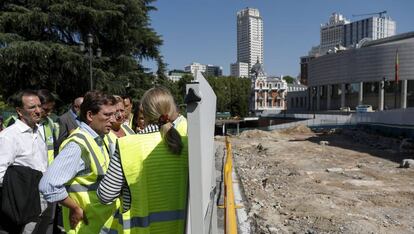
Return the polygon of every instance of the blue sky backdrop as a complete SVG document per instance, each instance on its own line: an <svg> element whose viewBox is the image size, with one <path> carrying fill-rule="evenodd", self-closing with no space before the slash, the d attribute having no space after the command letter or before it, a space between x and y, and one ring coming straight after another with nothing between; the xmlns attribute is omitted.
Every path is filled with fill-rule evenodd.
<svg viewBox="0 0 414 234"><path fill-rule="evenodd" d="M236 61L236 12L247 7L259 9L264 23L264 61L265 71L270 75L290 75L296 77L300 71L299 60L300 56L306 55L312 46L318 45L320 40L320 24L326 23L333 12L338 12L344 15L348 20L355 21L366 17L352 17L353 14L360 14L378 12L386 10L388 15L397 22L397 34L405 32L414 31L414 0L158 0L153 5L158 9L150 14L152 26L157 33L161 35L164 42L161 51L169 70L176 69L182 69L192 62L222 66L224 75L229 75L229 64ZM156 66L152 61L144 61L144 65L155 70Z"/></svg>

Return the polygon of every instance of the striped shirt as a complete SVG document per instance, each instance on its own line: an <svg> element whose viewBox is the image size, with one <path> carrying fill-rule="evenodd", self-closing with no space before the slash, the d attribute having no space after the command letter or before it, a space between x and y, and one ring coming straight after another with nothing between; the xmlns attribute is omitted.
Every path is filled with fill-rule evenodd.
<svg viewBox="0 0 414 234"><path fill-rule="evenodd" d="M66 198L68 195L65 185L66 183L75 177L85 175L91 172L90 163L85 163L81 156L82 154L82 148L75 142L69 142L57 156L44 174L39 184L39 189L40 191L48 202L53 202L60 201ZM81 121L80 129L94 138L102 152L107 149L107 146L103 144L102 138L89 126L85 123Z"/></svg>
<svg viewBox="0 0 414 234"><path fill-rule="evenodd" d="M125 179L120 159L118 145L110 161L108 170L103 180L101 181L97 190L97 195L100 200L102 204L109 204L113 202L117 198L122 195L123 212L130 210L131 198L130 191ZM143 134L155 132L159 132L159 127L156 125L149 125L137 134Z"/></svg>

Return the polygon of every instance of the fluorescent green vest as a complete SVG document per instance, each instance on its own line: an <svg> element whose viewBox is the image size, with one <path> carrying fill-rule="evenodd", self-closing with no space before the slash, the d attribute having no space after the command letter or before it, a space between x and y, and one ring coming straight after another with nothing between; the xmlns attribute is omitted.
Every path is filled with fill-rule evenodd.
<svg viewBox="0 0 414 234"><path fill-rule="evenodd" d="M180 135L185 136L187 136L187 120L184 116L180 115L178 118L176 124L175 122L175 127L177 131L178 131Z"/></svg>
<svg viewBox="0 0 414 234"><path fill-rule="evenodd" d="M116 141L118 137L111 131L107 134L106 134L104 139L105 143L109 146L109 144L116 144ZM131 128L124 124L121 124L121 127L124 131L126 135L126 136L135 134L135 133Z"/></svg>
<svg viewBox="0 0 414 234"><path fill-rule="evenodd" d="M58 136L58 126L57 128L56 123L52 122L54 121L48 117L47 118L45 124L43 125L45 140L47 147L48 162L49 164L50 165L54 158L54 143Z"/></svg>
<svg viewBox="0 0 414 234"><path fill-rule="evenodd" d="M70 135L61 145L61 150L68 142L74 142L78 144L82 150L82 154L81 156L85 163L87 168L91 168L89 173L82 175L78 175L71 180L66 184L66 188L70 197L83 209L89 223L87 226L82 220L74 229L70 229L69 214L69 209L63 206L63 221L66 233L81 233L90 234L99 232L107 220L111 218L112 214L116 211L118 207L116 202L109 205L105 205L101 204L96 194L97 189L100 181L104 176L109 164L109 155L106 149L102 151L93 138L87 133L77 128Z"/></svg>
<svg viewBox="0 0 414 234"><path fill-rule="evenodd" d="M122 223L124 233L178 233L183 234L185 229L186 211L188 180L188 143L186 135L182 137L183 145L183 149L181 155L175 155L169 152L167 145L163 141L159 132L142 134L124 137L118 139L119 150L123 172L131 193L131 209L122 214Z"/></svg>
<svg viewBox="0 0 414 234"><path fill-rule="evenodd" d="M17 119L17 115L12 115L10 116L3 121L3 128L6 128L10 126L15 123L16 119Z"/></svg>

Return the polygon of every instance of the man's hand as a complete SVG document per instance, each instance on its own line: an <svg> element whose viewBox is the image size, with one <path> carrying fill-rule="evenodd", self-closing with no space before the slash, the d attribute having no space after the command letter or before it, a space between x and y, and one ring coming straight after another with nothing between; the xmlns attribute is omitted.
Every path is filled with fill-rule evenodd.
<svg viewBox="0 0 414 234"><path fill-rule="evenodd" d="M88 221L86 215L81 207L73 200L68 196L66 198L59 202L62 205L68 208L69 208L70 212L69 213L69 218L71 229L75 229L79 222L82 221L87 225L88 225Z"/></svg>
<svg viewBox="0 0 414 234"><path fill-rule="evenodd" d="M71 229L75 229L79 222L83 220L85 224L88 224L86 217L83 210L79 207L77 207L75 208L70 210L69 216Z"/></svg>

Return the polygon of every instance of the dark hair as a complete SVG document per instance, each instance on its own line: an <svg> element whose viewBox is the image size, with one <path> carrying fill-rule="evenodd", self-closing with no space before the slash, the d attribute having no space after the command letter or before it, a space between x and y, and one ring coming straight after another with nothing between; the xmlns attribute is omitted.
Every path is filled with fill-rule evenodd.
<svg viewBox="0 0 414 234"><path fill-rule="evenodd" d="M11 101L14 104L15 108L23 108L23 99L22 101L23 96L38 96L37 92L33 90L28 89L26 90L21 91L16 94L12 96Z"/></svg>
<svg viewBox="0 0 414 234"><path fill-rule="evenodd" d="M134 102L133 107L132 114L133 112L132 124L132 128L134 131L134 133L136 128L137 130L139 119L139 115L140 107L141 105L139 101L138 102Z"/></svg>
<svg viewBox="0 0 414 234"><path fill-rule="evenodd" d="M121 95L122 99L126 100L124 99L129 99L132 104L132 100L131 96L127 95L122 95L122 97Z"/></svg>
<svg viewBox="0 0 414 234"><path fill-rule="evenodd" d="M55 98L49 90L45 89L41 89L37 91L37 94L40 100L41 104L49 103L51 102L55 102Z"/></svg>
<svg viewBox="0 0 414 234"><path fill-rule="evenodd" d="M102 104L103 105L115 105L116 101L114 97L112 96L97 90L87 92L84 96L84 99L80 107L80 119L84 122L86 122L87 118L86 117L87 112L90 111L94 114L98 113L101 109Z"/></svg>

